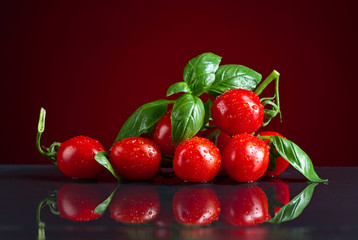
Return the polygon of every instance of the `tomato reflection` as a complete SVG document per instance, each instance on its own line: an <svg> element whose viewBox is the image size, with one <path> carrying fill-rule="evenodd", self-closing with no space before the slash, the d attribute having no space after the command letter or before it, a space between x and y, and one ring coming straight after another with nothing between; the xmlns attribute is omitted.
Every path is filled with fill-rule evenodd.
<svg viewBox="0 0 358 240"><path fill-rule="evenodd" d="M250 187L237 187L231 190L230 192L223 202L222 222L225 223L236 226L249 226L256 225L265 221L268 217L268 201L266 196L264 192L261 188L256 186Z"/></svg>
<svg viewBox="0 0 358 240"><path fill-rule="evenodd" d="M207 225L218 219L221 209L219 200L214 190L210 188L195 188L185 187L179 189L175 194L173 200L173 210L175 218L178 222L182 224L195 225Z"/></svg>
<svg viewBox="0 0 358 240"><path fill-rule="evenodd" d="M271 217L273 217L280 211L282 207L290 201L289 186L285 182L278 178L269 178L267 183L263 188L267 196L269 203L269 213Z"/></svg>
<svg viewBox="0 0 358 240"><path fill-rule="evenodd" d="M74 221L86 221L93 220L97 219L104 214L96 214L94 211L97 206L103 202L106 198L106 193L102 190L98 184L71 183L68 183L59 190L57 194L57 205L58 211L61 217Z"/></svg>
<svg viewBox="0 0 358 240"><path fill-rule="evenodd" d="M130 186L119 187L116 192L110 204L110 213L112 218L117 221L125 223L143 223L151 221L155 219L159 215L160 209L160 201L158 193L156 190L155 186L143 186L134 185Z"/></svg>

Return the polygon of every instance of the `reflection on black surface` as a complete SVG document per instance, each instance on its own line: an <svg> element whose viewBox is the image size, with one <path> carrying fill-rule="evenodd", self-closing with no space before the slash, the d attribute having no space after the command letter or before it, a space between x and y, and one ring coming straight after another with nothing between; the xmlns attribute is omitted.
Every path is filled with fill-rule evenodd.
<svg viewBox="0 0 358 240"><path fill-rule="evenodd" d="M128 184L119 184L112 193L104 191L97 183L68 183L45 198L39 203L37 218L39 229L38 239L45 239L44 224L40 217L40 211L47 205L52 213L58 215L62 218L74 222L86 222L106 218L121 227L128 239L175 238L179 239L189 237L193 238L206 236L210 239L219 236L237 236L245 239L254 236L259 239L266 237L267 229L253 226L257 226L262 223L279 223L292 220L299 216L303 210L310 202L316 184L310 184L299 194L290 200L289 186L280 179L267 180L261 187L258 183L225 186L221 186L197 184L180 186L176 185L170 186L134 183ZM103 215L107 212L109 216Z"/></svg>
<svg viewBox="0 0 358 240"><path fill-rule="evenodd" d="M119 187L115 193L109 207L110 211L111 218L119 222L126 223L145 223L150 222L157 218L159 214L160 210L160 202L159 195L155 187L156 186L125 186L123 187Z"/></svg>

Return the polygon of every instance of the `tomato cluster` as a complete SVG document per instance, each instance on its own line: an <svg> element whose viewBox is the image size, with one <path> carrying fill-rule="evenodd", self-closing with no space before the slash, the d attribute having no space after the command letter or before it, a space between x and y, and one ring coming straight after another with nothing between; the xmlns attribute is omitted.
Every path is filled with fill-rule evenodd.
<svg viewBox="0 0 358 240"><path fill-rule="evenodd" d="M255 137L252 133L258 130L263 123L264 109L257 95L251 91L243 89L232 89L217 97L211 107L212 119L211 123L216 126L200 132L196 136L184 140L177 146L173 145L172 134L171 110L166 113L156 124L151 136L135 137L128 137L116 142L110 150L109 161L114 170L121 178L138 181L151 180L158 172L161 165L162 158L169 155L173 157L172 164L174 172L181 180L189 182L208 182L214 179L220 172L228 175L232 179L239 182L249 182L257 180L264 175L275 176L283 172L288 165L287 161L280 156L276 159L274 168L269 167L270 146L267 138L262 140L257 137L277 135L283 136L275 132L261 132ZM97 141L89 137L79 136L63 142L57 149L56 158L59 169L68 177L86 179L99 177L105 169L94 158L98 152L105 151L103 146ZM216 139L216 145L206 137L210 137L215 131L220 132Z"/></svg>

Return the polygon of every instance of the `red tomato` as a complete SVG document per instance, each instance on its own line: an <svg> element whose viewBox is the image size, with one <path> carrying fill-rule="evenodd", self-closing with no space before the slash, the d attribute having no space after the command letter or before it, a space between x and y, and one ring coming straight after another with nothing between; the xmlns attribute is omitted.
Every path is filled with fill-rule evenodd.
<svg viewBox="0 0 358 240"><path fill-rule="evenodd" d="M115 171L122 177L129 180L149 180L153 178L159 170L161 159L161 154L159 149L154 142L148 139L140 137L130 137L115 143L111 149L110 156L110 161Z"/></svg>
<svg viewBox="0 0 358 240"><path fill-rule="evenodd" d="M173 209L175 218L178 222L182 224L193 225L207 225L218 219L220 212L220 203L216 194L215 191L209 188L180 188L175 194L173 200Z"/></svg>
<svg viewBox="0 0 358 240"><path fill-rule="evenodd" d="M275 170L271 170L267 169L265 176L269 176L271 177L276 176L280 174L288 167L289 163L282 157L280 156L276 158L276 165L274 169ZM275 136L273 135L279 136L285 138L280 134L276 132L270 131L264 131L259 133L256 135L265 136ZM268 139L263 139L267 144L269 141ZM271 166L267 167L270 168L270 167Z"/></svg>
<svg viewBox="0 0 358 240"><path fill-rule="evenodd" d="M160 209L160 201L158 193L153 186L144 186L132 185L118 188L110 204L110 213L112 218L117 221L125 223L143 223L152 221L159 215Z"/></svg>
<svg viewBox="0 0 358 240"><path fill-rule="evenodd" d="M156 143L160 150L163 155L174 155L175 150L175 146L173 144L171 132L171 111L165 114L158 122L155 127L153 134L153 141Z"/></svg>
<svg viewBox="0 0 358 240"><path fill-rule="evenodd" d="M268 201L266 196L263 190L260 187L254 186L252 187L238 187L233 190L226 199L223 203L222 219L224 223L226 223L237 226L249 226L256 225L263 222L268 219Z"/></svg>
<svg viewBox="0 0 358 240"><path fill-rule="evenodd" d="M173 168L175 173L178 177L184 181L191 182L207 182L212 180L218 173L220 169L221 163L221 157L219 149L210 141L205 138L194 137L186 140L179 144L175 152L173 163Z"/></svg>
<svg viewBox="0 0 358 240"><path fill-rule="evenodd" d="M224 167L231 179L240 182L251 182L256 180L263 176L267 168L269 161L269 150L270 148L267 144L251 134L244 133L234 136L226 146L222 154L223 161Z"/></svg>
<svg viewBox="0 0 358 240"><path fill-rule="evenodd" d="M254 132L262 125L264 114L264 109L262 105L258 96L251 91L243 89L234 89L226 92L219 96L215 101L211 109L213 119L216 126L221 130L232 136L237 134L244 133L250 133Z"/></svg>
<svg viewBox="0 0 358 240"><path fill-rule="evenodd" d="M105 168L98 163L93 157L100 151L105 151L104 147L96 140L89 137L83 136L79 136L70 139L62 143L61 144L58 150L56 158L59 169L67 176L71 178L87 179L96 178L105 171Z"/></svg>
<svg viewBox="0 0 358 240"><path fill-rule="evenodd" d="M65 185L58 191L57 196L57 206L61 217L74 221L86 221L93 220L97 219L104 214L97 214L94 212L95 208L105 200L106 196L98 184L69 183Z"/></svg>

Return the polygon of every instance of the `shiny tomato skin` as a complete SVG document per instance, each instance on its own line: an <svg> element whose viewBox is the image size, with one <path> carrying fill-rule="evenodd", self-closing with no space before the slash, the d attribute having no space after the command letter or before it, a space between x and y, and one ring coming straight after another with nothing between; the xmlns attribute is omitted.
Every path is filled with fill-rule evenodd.
<svg viewBox="0 0 358 240"><path fill-rule="evenodd" d="M233 89L228 91L217 97L211 109L213 119L216 126L221 130L232 136L237 134L244 133L251 133L256 131L262 125L264 114L264 109L261 103L259 98L256 94L251 91L243 89Z"/></svg>
<svg viewBox="0 0 358 240"><path fill-rule="evenodd" d="M224 167L231 179L240 182L251 182L256 180L263 176L268 166L269 160L269 150L270 148L267 144L251 134L243 133L234 136L226 146L222 154L223 161Z"/></svg>
<svg viewBox="0 0 358 240"><path fill-rule="evenodd" d="M97 152L101 151L105 151L104 147L96 140L89 137L83 136L78 136L70 139L62 143L61 144L58 150L56 158L59 169L67 176L71 178L78 179L90 179L95 178L102 174L106 169L98 163L94 158Z"/></svg>
<svg viewBox="0 0 358 240"><path fill-rule="evenodd" d="M178 190L175 194L173 200L173 209L175 218L177 222L183 224L187 225L191 225L202 226L210 224L219 218L221 208L219 200L214 190L210 188L194 188L186 187Z"/></svg>
<svg viewBox="0 0 358 240"><path fill-rule="evenodd" d="M57 207L61 217L65 218L72 221L88 221L97 219L104 214L98 214L94 212L95 208L105 200L107 196L97 184L70 183L68 183L59 190L57 194Z"/></svg>
<svg viewBox="0 0 358 240"><path fill-rule="evenodd" d="M268 219L268 201L266 196L263 190L260 187L254 186L252 187L238 187L234 189L229 194L226 199L223 203L222 220L224 223L236 226L251 226L256 225L263 222Z"/></svg>
<svg viewBox="0 0 358 240"><path fill-rule="evenodd" d="M182 180L188 182L208 182L215 178L219 171L221 166L221 157L219 149L209 140L205 138L195 137L186 140L179 144L175 152L173 163L173 168L176 175Z"/></svg>
<svg viewBox="0 0 358 240"><path fill-rule="evenodd" d="M156 143L160 150L163 155L174 155L175 149L175 147L172 140L171 127L171 111L165 114L158 122L155 127L153 134L153 141Z"/></svg>
<svg viewBox="0 0 358 240"><path fill-rule="evenodd" d="M277 158L276 159L276 164L275 169L271 171L268 168L264 175L267 176L272 177L276 176L280 174L288 167L289 163L281 156ZM256 135L265 136L275 136L273 135L279 136L285 138L280 134L276 132L270 131L264 131L259 133ZM262 139L267 143L270 141L267 139Z"/></svg>
<svg viewBox="0 0 358 240"><path fill-rule="evenodd" d="M154 186L134 185L131 186L119 187L115 193L109 207L110 211L111 218L117 221L125 223L143 223L152 221L158 217L161 208L159 195Z"/></svg>
<svg viewBox="0 0 358 240"><path fill-rule="evenodd" d="M129 180L134 180L138 181L149 180L153 178L159 170L161 159L161 154L159 149L154 142L148 139L140 137L130 137L117 142L114 145L111 149L110 156L110 161L115 171L122 177Z"/></svg>

